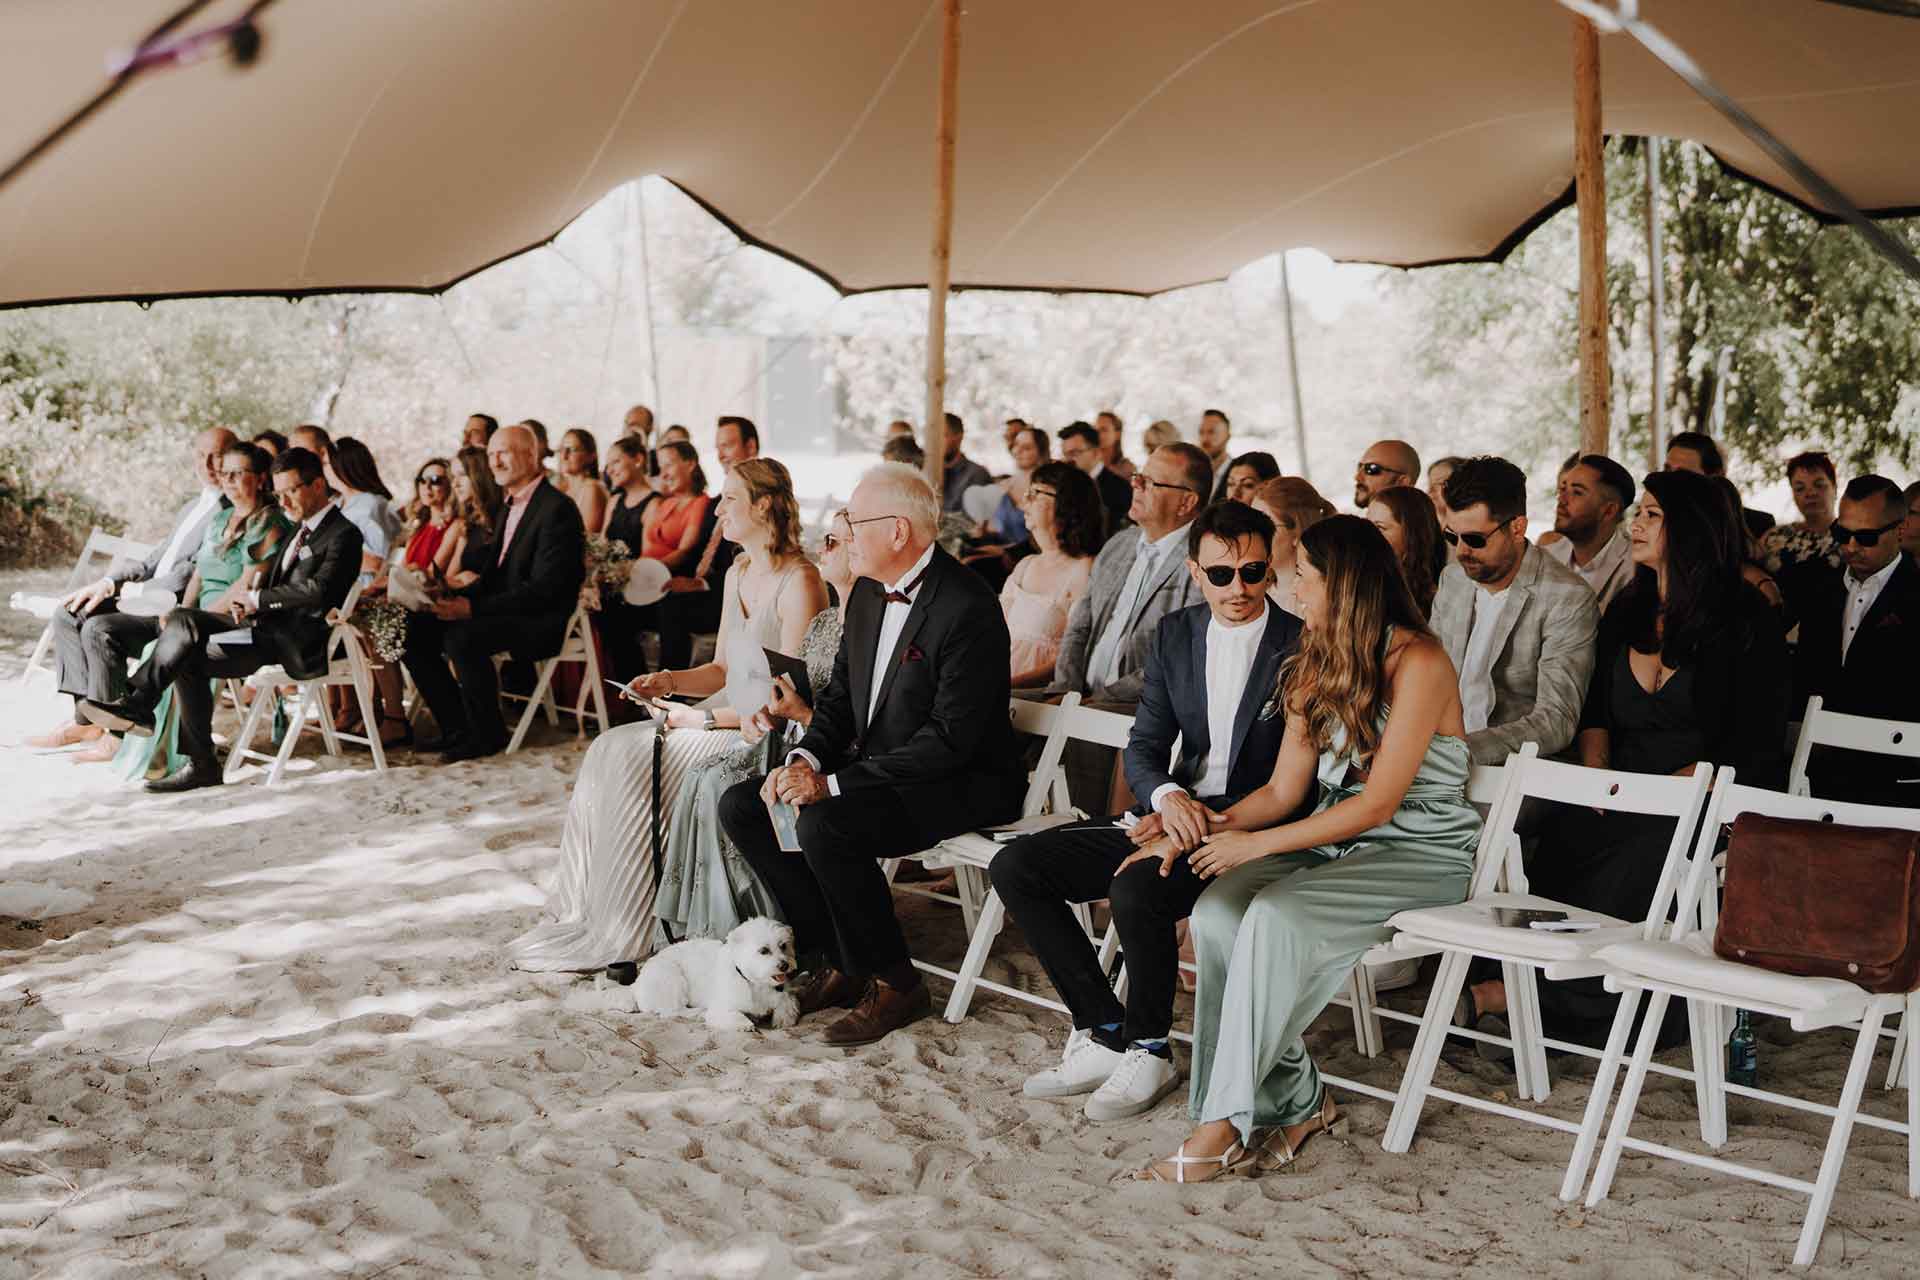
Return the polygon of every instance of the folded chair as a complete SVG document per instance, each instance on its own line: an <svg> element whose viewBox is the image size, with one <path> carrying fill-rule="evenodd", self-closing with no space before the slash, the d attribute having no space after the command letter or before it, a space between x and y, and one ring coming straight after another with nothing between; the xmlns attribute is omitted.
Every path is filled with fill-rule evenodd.
<svg viewBox="0 0 1920 1280"><path fill-rule="evenodd" d="M232 782L249 760L268 764L267 786L277 785L311 714L317 725L328 755L342 756L339 743L345 741L369 747L376 771L384 772L387 767L373 704L373 682L364 639L348 623L362 591L357 582L338 611L327 643L328 669L322 676L296 681L279 665L264 666L245 678L244 683L255 691L251 705L243 701L240 679L228 679L227 690L235 706L244 708L242 723L230 747L224 771L225 780ZM253 740L270 716L277 686L290 683L298 685L297 702L277 754L252 750ZM351 734L335 729L324 690L335 685L352 687L365 731L361 734Z"/></svg>
<svg viewBox="0 0 1920 1280"><path fill-rule="evenodd" d="M1808 1266L1815 1257L1855 1123L1907 1135L1907 1196L1920 1198L1920 1054L1905 1057L1906 1122L1859 1114L1858 1109L1884 1019L1902 1013L1909 1025L1920 1025L1920 994L1874 994L1844 980L1786 975L1715 956L1710 925L1678 929L1671 938L1648 937L1610 944L1594 956L1605 969L1607 989L1623 992L1623 1007L1647 992L1651 1001L1585 1202L1594 1207L1607 1197L1623 1150L1632 1150L1795 1191L1811 1198L1794 1257L1795 1266ZM1722 1140L1725 1134L1725 1095L1731 1093L1833 1118L1816 1179L1810 1183L1769 1168L1759 1168L1629 1136L1663 1013L1675 995L1703 1007L1762 1011L1786 1020L1795 1032L1846 1026L1858 1027L1849 1068L1836 1106L1725 1081L1718 1067L1698 1072L1707 1086L1700 1103ZM1714 892L1713 851L1722 827L1744 812L1854 826L1920 830L1920 810L1839 803L1737 785L1731 768L1722 770L1679 902L1679 921L1691 921ZM1616 1033L1601 1069L1610 1076L1624 1056L1624 1040ZM1707 1066L1696 1045L1696 1068Z"/></svg>
<svg viewBox="0 0 1920 1280"><path fill-rule="evenodd" d="M99 526L94 525L61 591L62 596L106 574L115 560L141 561L153 551L153 545L104 532ZM53 624L50 620L43 630L19 679L20 686L24 688L45 660L52 645Z"/></svg>
<svg viewBox="0 0 1920 1280"><path fill-rule="evenodd" d="M1631 939L1654 940L1666 937L1668 912L1688 868L1688 854L1713 773L1711 764L1699 762L1689 778L1583 768L1545 760L1515 758L1501 843L1505 852L1496 883L1454 906L1405 911L1392 918L1394 951L1407 954L1441 953L1443 957L1381 1146L1393 1153L1407 1152L1429 1096L1577 1136L1560 1195L1572 1200L1584 1181L1616 1076L1604 1056L1587 1046L1545 1039L1540 1026L1535 973L1552 981L1596 977L1606 971L1594 955L1609 943ZM1603 810L1672 817L1677 820L1648 913L1637 924L1528 893L1514 821L1529 798ZM1545 1050L1549 1047L1602 1059L1581 1124L1433 1086L1432 1078L1448 1035L1511 1043L1520 1097L1544 1102L1550 1089ZM1475 956L1501 962L1509 1006L1510 1040L1453 1026L1452 1016ZM1496 908L1565 911L1570 920L1594 923L1589 932L1551 932L1499 924ZM1616 1067L1631 1026L1636 998L1622 1000L1607 1043ZM1718 1062L1718 1041L1692 1005L1695 1063ZM1701 1090L1703 1138L1719 1141L1710 1126L1704 1072L1682 1072Z"/></svg>
<svg viewBox="0 0 1920 1280"><path fill-rule="evenodd" d="M604 732L611 724L602 676L591 628L591 615L584 605L577 605L567 624L559 653L536 663L537 679L532 693L525 695L502 692L503 699L525 702L526 706L505 749L510 754L520 749L537 712L544 707L550 726L558 727L561 712L550 688L559 663L580 661L584 667L580 689L572 707L564 712L576 718L576 737L584 736L587 718L591 715L599 719L599 731Z"/></svg>

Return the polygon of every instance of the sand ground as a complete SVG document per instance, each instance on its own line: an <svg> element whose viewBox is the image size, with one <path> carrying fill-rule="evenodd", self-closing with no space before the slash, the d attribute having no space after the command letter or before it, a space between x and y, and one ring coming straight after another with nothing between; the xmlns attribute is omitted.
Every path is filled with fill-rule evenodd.
<svg viewBox="0 0 1920 1280"><path fill-rule="evenodd" d="M853 1054L819 1044L815 1020L790 1033L729 1033L622 1012L590 982L509 972L500 948L536 920L582 744L549 731L518 756L440 769L402 754L386 776L302 752L299 771L271 792L255 777L223 790L157 800L65 758L0 747L1 877L89 894L89 907L42 921L0 918L0 1276L860 1276L1576 1275L1746 1276L1787 1270L1804 1202L1780 1192L1630 1155L1608 1203L1591 1212L1553 1198L1569 1143L1558 1134L1432 1105L1408 1157L1380 1151L1386 1106L1355 1098L1347 1142L1316 1141L1291 1171L1223 1186L1113 1188L1112 1175L1173 1148L1188 1127L1177 1101L1130 1125L1092 1126L1072 1105L1022 1099L1020 1079L1055 1058L1064 1032L1056 1014L988 995L961 1026L931 1020ZM1858 1130L1817 1270L1867 1276L1913 1274L1917 1208L1904 1197L1904 1146L1894 1134ZM1811 1177L1823 1134L1817 1118L1734 1101L1728 1155ZM44 684L22 691L15 679L34 634L18 615L0 615L0 742L60 715ZM1836 1092L1848 1040L1835 1032L1795 1041L1762 1024L1764 1077ZM1412 1034L1390 1024L1386 1056L1359 1058L1345 1013L1331 1010L1310 1038L1332 1071L1393 1088ZM956 911L914 898L901 907L921 954L956 960L963 944ZM1682 1139L1694 1125L1690 1087L1655 1078L1637 1131ZM1440 1069L1441 1084L1491 1096L1511 1091L1510 1077L1461 1048ZM1036 989L1045 982L1012 929L997 948L993 976ZM1586 1090L1578 1068L1559 1078L1545 1112L1577 1118ZM1868 1106L1892 1116L1903 1104L1875 1081ZM0 574L0 594L27 580Z"/></svg>

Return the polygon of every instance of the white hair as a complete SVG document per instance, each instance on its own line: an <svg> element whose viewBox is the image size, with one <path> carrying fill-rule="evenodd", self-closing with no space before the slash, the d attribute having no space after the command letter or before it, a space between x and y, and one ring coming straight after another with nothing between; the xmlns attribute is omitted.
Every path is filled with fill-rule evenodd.
<svg viewBox="0 0 1920 1280"><path fill-rule="evenodd" d="M888 509L883 513L905 517L916 540L931 543L937 534L941 512L940 501L920 471L906 464L887 462L871 468L861 478L860 484L875 486Z"/></svg>

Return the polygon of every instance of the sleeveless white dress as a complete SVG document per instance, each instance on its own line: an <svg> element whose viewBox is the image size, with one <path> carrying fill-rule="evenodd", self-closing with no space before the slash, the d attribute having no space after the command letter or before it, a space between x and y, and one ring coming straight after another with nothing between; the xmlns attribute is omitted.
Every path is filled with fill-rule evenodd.
<svg viewBox="0 0 1920 1280"><path fill-rule="evenodd" d="M511 965L520 970L548 972L590 971L616 962L644 960L654 948L654 902L659 881L654 848L653 760L656 726L652 721L618 727L600 735L587 752L568 810L558 865L548 889L547 909L554 918L507 945ZM771 680L763 648L779 649L780 626L776 611L768 606L757 619L747 617L739 600L733 574L727 576L722 606L727 648L727 687L698 705L713 709L730 706L748 715L771 698ZM742 744L738 730L665 730L662 745L660 798L662 822L671 811L682 783L698 766ZM785 575L768 597L778 600Z"/></svg>

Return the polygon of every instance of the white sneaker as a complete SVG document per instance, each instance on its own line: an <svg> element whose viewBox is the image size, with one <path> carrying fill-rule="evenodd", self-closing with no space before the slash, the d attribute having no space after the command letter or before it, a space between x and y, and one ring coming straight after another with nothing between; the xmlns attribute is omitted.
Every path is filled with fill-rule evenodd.
<svg viewBox="0 0 1920 1280"><path fill-rule="evenodd" d="M1074 1030L1070 1035L1059 1064L1030 1076L1023 1084L1023 1095L1036 1098L1059 1098L1089 1093L1102 1085L1122 1062L1124 1055L1094 1040L1090 1030Z"/></svg>
<svg viewBox="0 0 1920 1280"><path fill-rule="evenodd" d="M1113 1121L1137 1116L1151 1109L1176 1088L1181 1079L1180 1071L1171 1060L1139 1047L1130 1047L1105 1081L1088 1098L1084 1110L1088 1118L1097 1122Z"/></svg>
<svg viewBox="0 0 1920 1280"><path fill-rule="evenodd" d="M1416 956L1378 966L1373 968L1374 988L1377 993L1401 989L1412 985L1419 978L1421 958Z"/></svg>

